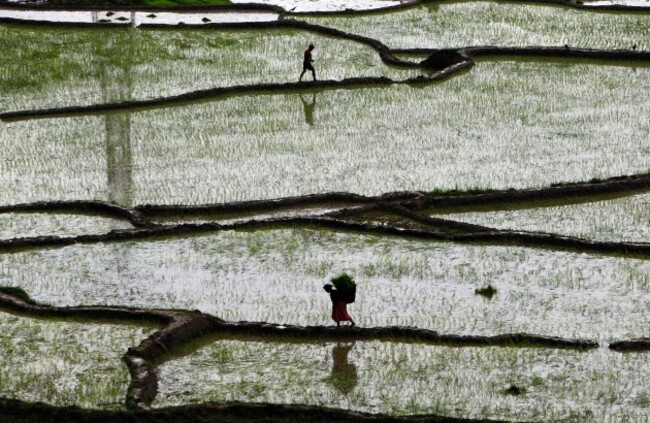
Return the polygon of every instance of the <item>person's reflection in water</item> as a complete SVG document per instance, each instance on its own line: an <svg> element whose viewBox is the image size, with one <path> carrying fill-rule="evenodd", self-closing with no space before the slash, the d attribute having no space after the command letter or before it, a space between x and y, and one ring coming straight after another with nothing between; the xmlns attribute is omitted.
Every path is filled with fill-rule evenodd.
<svg viewBox="0 0 650 423"><path fill-rule="evenodd" d="M316 94L313 92L311 104L304 99L302 94L300 94L300 99L303 105L304 114L306 123L310 126L314 126L314 111L316 103Z"/></svg>
<svg viewBox="0 0 650 423"><path fill-rule="evenodd" d="M328 380L334 387L338 391L343 394L348 394L357 386L357 370L356 366L348 361L348 355L355 343L349 344L338 344L332 348L332 354L333 364L331 376Z"/></svg>

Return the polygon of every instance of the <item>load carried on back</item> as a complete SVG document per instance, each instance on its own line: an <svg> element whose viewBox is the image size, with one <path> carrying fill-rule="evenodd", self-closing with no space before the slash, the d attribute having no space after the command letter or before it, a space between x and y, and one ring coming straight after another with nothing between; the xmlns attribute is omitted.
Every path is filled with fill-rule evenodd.
<svg viewBox="0 0 650 423"><path fill-rule="evenodd" d="M356 282L346 273L342 273L338 275L330 279L330 280L336 289L339 294L339 298L343 299L347 304L354 303L356 298Z"/></svg>

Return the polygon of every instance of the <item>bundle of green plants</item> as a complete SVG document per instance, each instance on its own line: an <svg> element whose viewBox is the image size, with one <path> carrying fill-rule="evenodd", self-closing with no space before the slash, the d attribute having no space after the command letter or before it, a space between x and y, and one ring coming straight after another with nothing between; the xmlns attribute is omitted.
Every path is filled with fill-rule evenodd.
<svg viewBox="0 0 650 423"><path fill-rule="evenodd" d="M488 285L485 287L483 287L475 289L475 294L483 296L489 299L491 299L497 292L496 287L495 289L492 285Z"/></svg>
<svg viewBox="0 0 650 423"><path fill-rule="evenodd" d="M347 303L351 303L355 301L356 291L356 282L348 274L344 272L330 279L333 285L339 293L343 296Z"/></svg>

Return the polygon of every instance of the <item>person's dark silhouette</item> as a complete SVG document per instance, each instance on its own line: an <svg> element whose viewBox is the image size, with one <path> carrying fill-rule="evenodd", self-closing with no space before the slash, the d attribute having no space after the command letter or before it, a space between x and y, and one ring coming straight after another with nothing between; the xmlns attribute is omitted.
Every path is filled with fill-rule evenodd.
<svg viewBox="0 0 650 423"><path fill-rule="evenodd" d="M351 326L356 326L355 322L349 314L347 310L347 304L345 296L331 284L327 284L322 287L329 294L332 305L332 312L331 317L336 323L339 328L341 321L349 321L351 324Z"/></svg>
<svg viewBox="0 0 650 423"><path fill-rule="evenodd" d="M300 99L302 103L306 123L310 126L314 126L314 111L316 103L316 95L314 92L312 96L311 104L304 99L302 94L300 94Z"/></svg>
<svg viewBox="0 0 650 423"><path fill-rule="evenodd" d="M358 381L357 370L356 366L352 363L350 363L348 357L349 353L353 347L354 343L346 345L338 344L332 348L332 353L333 365L331 374L329 381L334 387L338 391L343 394L349 394L356 386Z"/></svg>
<svg viewBox="0 0 650 423"><path fill-rule="evenodd" d="M316 74L313 65L312 51L314 50L314 45L310 44L307 50L304 51L303 66L302 71L300 75L299 81L301 81L303 76L307 70L311 71L314 81L316 81Z"/></svg>

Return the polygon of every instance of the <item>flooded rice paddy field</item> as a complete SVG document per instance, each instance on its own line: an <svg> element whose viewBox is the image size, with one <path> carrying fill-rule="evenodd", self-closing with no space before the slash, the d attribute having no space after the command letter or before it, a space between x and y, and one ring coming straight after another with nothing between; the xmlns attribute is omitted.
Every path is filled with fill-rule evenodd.
<svg viewBox="0 0 650 423"><path fill-rule="evenodd" d="M136 345L153 330L152 328L122 325L35 319L19 317L6 313L0 313L0 349L3 364L0 368L0 397L43 402L59 405L75 405L94 408L122 408L129 380L129 374L121 359L127 348Z"/></svg>
<svg viewBox="0 0 650 423"><path fill-rule="evenodd" d="M24 237L32 237L49 235L58 236L69 236L86 235L106 233L112 230L128 229L133 228L131 224L122 220L83 215L44 213L8 213L4 214L0 214L0 239L6 239Z"/></svg>
<svg viewBox="0 0 650 423"><path fill-rule="evenodd" d="M265 321L279 324L328 325L331 303L321 285L343 270L359 282L358 296L350 311L360 327L415 326L445 334L492 335L518 332L595 340L601 348L585 351L532 348L459 347L379 342L299 342L271 338L199 339L159 363L159 392L153 406L232 401L306 404L395 415L431 413L445 416L537 421L645 421L649 404L646 355L610 352L608 342L650 336L645 310L650 306L650 261L638 258L504 246L454 244L294 227L43 248L6 249L0 256L1 285L22 288L37 301L57 306L100 305L197 310L231 321ZM639 63L497 58L438 83L248 94L143 110L0 123L3 158L0 162L0 205L57 200L103 200L129 207L145 204L200 204L265 199L338 191L370 195L409 190L523 189L649 172L649 123L650 66ZM425 71L386 67L375 50L357 43L296 30L266 30L95 28L89 29L0 25L0 46L5 58L0 74L0 108L5 111L151 99L215 87L297 81L303 49L313 42L319 79L381 76L403 81ZM396 12L350 16L287 16L375 38L393 48L442 48L491 45L647 50L648 14L596 13L545 5L480 2L431 3ZM154 331L153 327L33 319L0 312L0 397L95 408L124 408L129 375L120 357ZM648 231L648 194L572 205L570 197L550 207L447 214L443 217L499 228L553 232L598 240L646 242ZM132 228L127 222L88 214L40 213L0 213L0 239L49 235L69 237ZM341 206L324 206L247 214L256 218L322 214ZM324 2L264 1L302 10L349 7L347 0ZM210 217L161 217L159 224L210 221ZM498 290L490 300L474 293L489 284ZM221 224L247 219L244 213L219 219Z"/></svg>
<svg viewBox="0 0 650 423"><path fill-rule="evenodd" d="M281 324L310 325L328 324L330 301L322 286L329 278L342 271L354 275L360 286L357 302L351 307L351 312L361 326L415 326L445 333L492 335L515 332L524 332L554 336L585 338L603 342L650 335L645 311L650 305L650 263L644 260L512 247L472 246L310 230L274 230L250 232L225 231L218 234L171 240L72 246L56 249L0 255L0 277L9 285L22 287L38 301L60 306L93 304L198 310L232 321L264 321ZM491 301L475 294L475 290L489 284L498 289Z"/></svg>
<svg viewBox="0 0 650 423"><path fill-rule="evenodd" d="M647 14L601 13L570 9L553 5L535 4L517 4L486 1L467 2L438 2L391 13L354 16L305 17L306 21L377 39L392 48L459 48L471 46L565 46L604 49L629 49L636 45L639 50L649 50L648 38L641 35L650 31L650 21Z"/></svg>
<svg viewBox="0 0 650 423"><path fill-rule="evenodd" d="M650 101L645 94L650 84L650 67L610 66L571 62L500 61L479 63L469 72L442 83L420 87L394 86L385 88L237 97L156 110L113 113L105 115L24 121L0 125L7 160L1 163L2 204L57 199L105 199L125 205L146 204L196 204L272 198L335 191L345 191L369 195L402 190L531 188L559 182L580 181L644 172L650 164L649 145L641 141L650 135L650 122L638 117L650 114Z"/></svg>
<svg viewBox="0 0 650 423"><path fill-rule="evenodd" d="M617 241L647 242L650 238L650 194L640 194L622 198L568 205L519 209L515 208L497 211L473 212L437 215L439 217L501 229L548 232L585 238L594 240Z"/></svg>
<svg viewBox="0 0 650 423"><path fill-rule="evenodd" d="M100 28L78 29L0 25L0 56L6 64L0 71L0 83L3 87L0 99L4 111L138 100L181 94L189 91L245 84L292 82L297 81L301 70L302 50L311 42L319 47L314 56L318 64L318 78L323 79L339 79L363 76L385 76L397 79L407 79L417 71L397 69L384 65L375 51L369 47L351 41L326 37L304 31L270 29L266 30L177 30L137 30L125 28Z"/></svg>
<svg viewBox="0 0 650 423"><path fill-rule="evenodd" d="M160 366L159 396L155 406L174 405L210 399L219 402L242 401L309 404L386 414L437 414L453 417L505 419L519 421L616 421L621 418L636 422L646 417L650 399L647 394L648 382L643 373L649 370L647 360L641 355L618 354L599 349L586 352L547 349L477 348L461 348L373 342L303 344L218 340ZM522 395L509 394L505 391L513 385L522 389Z"/></svg>

